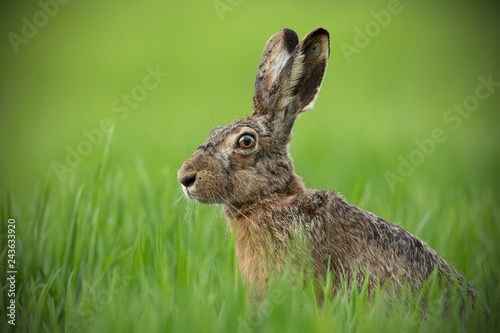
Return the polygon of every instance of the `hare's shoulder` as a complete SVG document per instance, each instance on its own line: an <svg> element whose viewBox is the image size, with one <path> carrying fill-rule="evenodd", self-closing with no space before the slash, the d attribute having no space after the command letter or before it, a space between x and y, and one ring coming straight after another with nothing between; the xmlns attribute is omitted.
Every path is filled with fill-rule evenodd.
<svg viewBox="0 0 500 333"><path fill-rule="evenodd" d="M254 202L247 204L242 207L241 213L246 216L264 220L274 223L281 223L285 219L290 222L299 220L303 222L307 222L311 220L330 220L338 215L344 215L347 211L359 209L349 203L333 192L325 190L302 189L291 194L284 195L282 194L274 194L266 197Z"/></svg>
<svg viewBox="0 0 500 333"><path fill-rule="evenodd" d="M297 205L302 213L300 218L302 222L310 232L315 258L318 262L327 263L330 258L334 258L346 265L354 263L369 263L372 269L385 279L396 275L404 281L404 276L412 276L424 281L433 270L437 261L443 270L454 270L439 255L436 251L423 241L400 226L352 204L333 192L322 190L316 191L312 190L304 192Z"/></svg>
<svg viewBox="0 0 500 333"><path fill-rule="evenodd" d="M423 241L400 226L390 221L358 207L333 192L325 190L305 190L298 199L296 204L301 220L315 230L312 231L330 238L331 242L339 242L358 245L360 252L370 248L383 252L406 257L410 259L420 259L420 255L429 255L434 261L438 257L437 253Z"/></svg>

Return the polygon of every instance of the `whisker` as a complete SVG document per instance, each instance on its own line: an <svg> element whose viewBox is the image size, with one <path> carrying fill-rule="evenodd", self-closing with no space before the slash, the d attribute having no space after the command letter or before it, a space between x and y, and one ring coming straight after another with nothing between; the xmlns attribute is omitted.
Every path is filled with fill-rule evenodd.
<svg viewBox="0 0 500 333"><path fill-rule="evenodd" d="M221 205L209 205L213 215L215 216L217 215L216 211L216 207L218 207ZM216 222L217 224L217 219L213 219L212 227L215 228Z"/></svg>
<svg viewBox="0 0 500 333"><path fill-rule="evenodd" d="M162 217L163 217L168 213L176 206L179 204L184 197L184 196L185 195L181 194L178 199L173 202L167 209L168 210L165 210L161 216Z"/></svg>
<svg viewBox="0 0 500 333"><path fill-rule="evenodd" d="M166 186L167 185L177 186L179 183L177 179L173 179L175 180L170 180L165 182Z"/></svg>
<svg viewBox="0 0 500 333"><path fill-rule="evenodd" d="M199 213L199 206L197 202L193 200L190 201L192 201L193 215L193 225L195 224L198 219Z"/></svg>
<svg viewBox="0 0 500 333"><path fill-rule="evenodd" d="M185 198L189 201L187 201L187 206L186 213L185 213L183 221L187 221L189 224L189 217L192 215L191 212L193 208L193 203L191 199Z"/></svg>
<svg viewBox="0 0 500 333"><path fill-rule="evenodd" d="M208 113L210 116L210 118L212 122L212 127L215 127L215 122L212 111L208 102L208 98L206 98L205 101L207 106L208 112Z"/></svg>

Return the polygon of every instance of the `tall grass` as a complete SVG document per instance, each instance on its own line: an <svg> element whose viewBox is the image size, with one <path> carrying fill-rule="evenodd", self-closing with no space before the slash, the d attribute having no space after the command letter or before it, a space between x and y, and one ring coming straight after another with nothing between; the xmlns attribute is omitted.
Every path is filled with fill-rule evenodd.
<svg viewBox="0 0 500 333"><path fill-rule="evenodd" d="M367 283L361 290L349 289L344 282L342 292L332 297L328 294L334 276L327 276L322 287L326 295L322 306L318 306L314 278L304 271L304 287L294 287L286 277L274 281L265 300L257 304L249 299L238 272L233 237L228 231L217 207L200 206L182 197L173 172L153 179L139 158L133 164L125 165L112 153L109 162L106 153L98 169L79 183L60 183L53 174L37 187L28 206L20 206L6 190L2 192L2 221L12 216L18 217L18 244L19 274L17 298L18 309L15 329L2 320L2 331L59 332L160 332L164 331L181 332L202 331L224 332L321 331L367 332L398 331L495 332L499 327L499 286L495 284L499 275L494 249L498 238L496 196L494 190L482 193L483 200L471 206L467 189L446 196L426 197L417 195L415 212L406 208L401 197L394 207L417 222L406 226L425 236L432 246L446 241L445 251L448 259L472 281L491 310L491 317L486 320L481 306L468 312L466 324L455 306L446 317L439 294L439 285L433 284L427 292L429 311L424 321L418 306L419 293L383 302L386 297L381 285L373 299L367 296ZM430 201L437 205L433 214L438 219L456 219L457 225L433 224L431 234L425 232L429 222L425 212ZM373 199L364 183L358 187L356 198ZM478 231L470 219L482 218L482 231ZM0 297L0 306L5 309L7 298L3 292ZM477 234L464 244L462 236L469 233ZM2 246L2 262L5 262L6 246ZM472 213L463 217L461 210ZM409 195L398 191L395 196Z"/></svg>

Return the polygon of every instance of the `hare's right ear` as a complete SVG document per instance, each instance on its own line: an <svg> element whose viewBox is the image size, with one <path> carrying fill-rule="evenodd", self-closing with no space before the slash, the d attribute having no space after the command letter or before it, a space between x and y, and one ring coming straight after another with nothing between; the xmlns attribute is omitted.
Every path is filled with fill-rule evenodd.
<svg viewBox="0 0 500 333"><path fill-rule="evenodd" d="M323 79L326 71L330 51L329 34L324 28L319 28L306 35L302 41L297 45L271 86L269 97L268 119L277 143L283 144L287 144L293 126L296 119L300 113L312 109L322 84Z"/></svg>
<svg viewBox="0 0 500 333"><path fill-rule="evenodd" d="M253 98L254 105L253 112L254 115L266 115L269 111L269 99L271 88L278 75L285 65L299 42L297 34L292 29L284 28L271 37L266 44L259 66L259 70L256 79L255 86L255 90Z"/></svg>

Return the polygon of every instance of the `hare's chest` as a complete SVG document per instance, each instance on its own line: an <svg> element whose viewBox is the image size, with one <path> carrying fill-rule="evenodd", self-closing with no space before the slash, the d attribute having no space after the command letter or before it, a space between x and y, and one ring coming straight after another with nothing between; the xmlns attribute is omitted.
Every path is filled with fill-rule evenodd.
<svg viewBox="0 0 500 333"><path fill-rule="evenodd" d="M238 228L236 238L236 254L238 258L241 273L244 281L257 295L263 296L267 288L269 278L274 268L270 265L270 261L273 258L277 259L278 255L270 246L269 247L271 235L254 235L249 233L248 230L241 230L244 228Z"/></svg>
<svg viewBox="0 0 500 333"><path fill-rule="evenodd" d="M301 229L292 229L285 231L268 225L264 228L256 229L240 224L236 230L236 252L243 279L248 285L252 289L259 295L264 295L267 289L269 279L272 274L279 278L287 268L294 268L299 269L311 262L311 253L307 234Z"/></svg>

